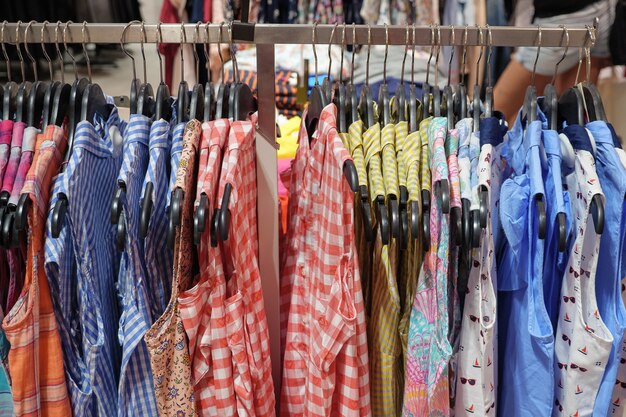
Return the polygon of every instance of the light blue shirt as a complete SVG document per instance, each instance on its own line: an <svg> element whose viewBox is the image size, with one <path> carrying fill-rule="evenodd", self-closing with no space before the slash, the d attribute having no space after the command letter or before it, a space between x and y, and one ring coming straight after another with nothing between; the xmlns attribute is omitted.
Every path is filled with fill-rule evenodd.
<svg viewBox="0 0 626 417"><path fill-rule="evenodd" d="M604 121L595 121L586 125L587 129L591 132L596 143L596 170L606 199L604 208L605 218L605 224L601 239L596 276L596 294L599 311L603 321L613 336L613 345L596 399L593 412L593 417L606 417L609 413L609 409L613 400L612 395L620 362L623 335L626 328L626 312L621 295L621 267L624 257L624 247L626 232L626 172L615 150L612 133Z"/></svg>

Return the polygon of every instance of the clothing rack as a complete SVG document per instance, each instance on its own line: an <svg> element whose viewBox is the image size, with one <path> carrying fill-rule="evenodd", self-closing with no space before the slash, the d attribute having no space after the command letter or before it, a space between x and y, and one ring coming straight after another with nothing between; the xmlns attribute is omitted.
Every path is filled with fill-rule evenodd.
<svg viewBox="0 0 626 417"><path fill-rule="evenodd" d="M237 39L235 25L243 23L223 24L164 24L160 25L135 23L123 24L80 23L62 22L57 31L58 39L54 39L57 22L47 23L44 32L42 23L22 23L4 23L0 40L6 44L27 43L63 43L63 35L68 43L114 44L119 43L157 43L158 25L160 43L251 43L257 46L258 121L256 142L258 197L258 218L259 264L265 301L265 308L270 335L275 392L280 399L280 384L282 370L280 356L280 312L278 226L278 193L275 97L275 59L274 46L278 44L293 44L326 45L330 44L389 45L406 45L407 26L358 25L345 27L345 41L343 26L303 24L286 25L272 24L243 24L253 26L253 39L247 36ZM420 26L407 28L412 38L414 32L414 45L431 46L435 31L439 40L434 46L534 46L583 48L591 46L597 29L591 21L589 27L567 28L567 37L564 28L557 27L439 27Z"/></svg>

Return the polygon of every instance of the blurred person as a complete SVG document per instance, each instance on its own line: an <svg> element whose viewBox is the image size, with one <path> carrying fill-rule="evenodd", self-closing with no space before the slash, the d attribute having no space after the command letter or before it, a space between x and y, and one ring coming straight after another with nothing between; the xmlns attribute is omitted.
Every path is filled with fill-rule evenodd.
<svg viewBox="0 0 626 417"><path fill-rule="evenodd" d="M615 16L616 0L534 0L534 16L532 24L544 28L564 25L568 28L593 25L595 16L599 18L595 43L591 50L591 70L589 76L591 82L596 83L601 69L611 64L609 45L609 35ZM510 126L512 125L524 100L525 92L531 81L533 68L537 53L537 47L519 47L495 85L494 98L496 108L504 113ZM563 47L541 47L536 67L535 84L538 95L542 95L546 85L551 82L555 67L563 56L565 45L565 38ZM579 47L570 47L563 61L559 64L555 86L559 95L575 84L578 67ZM586 79L586 69L583 61L579 80Z"/></svg>

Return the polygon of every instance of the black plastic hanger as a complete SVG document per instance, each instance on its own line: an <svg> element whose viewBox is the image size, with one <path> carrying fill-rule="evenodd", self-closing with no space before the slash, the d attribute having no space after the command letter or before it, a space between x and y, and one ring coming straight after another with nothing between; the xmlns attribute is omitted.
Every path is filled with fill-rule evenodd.
<svg viewBox="0 0 626 417"><path fill-rule="evenodd" d="M494 108L494 100L492 78L491 60L493 49L492 41L493 43L491 27L488 25L486 25L488 36L488 50L486 66L487 76L487 86L485 90L484 115L485 119L493 116Z"/></svg>
<svg viewBox="0 0 626 417"><path fill-rule="evenodd" d="M481 91L481 87L479 83L480 63L482 59L484 48L484 44L482 28L480 26L476 25L478 31L479 41L479 56L476 63L476 77L475 84L473 90L472 106L473 128L473 132L478 132L479 128L481 112L481 102L480 97Z"/></svg>
<svg viewBox="0 0 626 417"><path fill-rule="evenodd" d="M441 91L439 85L439 61L441 46L441 39L440 26L436 24L437 42L436 48L435 69L435 81L434 86L431 87L431 93L432 101L430 104L431 108L429 109L434 117L441 117Z"/></svg>
<svg viewBox="0 0 626 417"><path fill-rule="evenodd" d="M196 46L199 39L199 29L201 22L197 22L195 26L194 39L194 43L192 46L192 50L194 57L197 83L193 87L189 107L189 117L196 120L203 121L204 113L204 86L199 81L199 59Z"/></svg>
<svg viewBox="0 0 626 417"><path fill-rule="evenodd" d="M2 106L3 114L2 120L13 120L17 107L16 98L18 90L18 85L12 79L11 69L12 65L6 50L4 33L7 22L6 20L2 23L1 36L1 45L6 64L8 81L4 84L3 93L3 102Z"/></svg>
<svg viewBox="0 0 626 417"><path fill-rule="evenodd" d="M48 53L44 42L47 31L47 26L49 23L47 20L42 23L41 36L41 46L43 54L48 64L49 75L50 81L47 86L43 101L42 117L41 130L44 130L50 122L50 118L55 90L62 84L58 81L55 81L53 77L52 61Z"/></svg>
<svg viewBox="0 0 626 417"><path fill-rule="evenodd" d="M229 83L227 83L225 78L224 61L222 53L221 41L223 37L222 34L222 29L225 22L221 22L219 27L219 31L218 52L220 58L221 64L221 79L217 89L216 98L215 96L216 101L215 118L217 119L224 118L228 118L228 107L229 91L230 87Z"/></svg>
<svg viewBox="0 0 626 417"><path fill-rule="evenodd" d="M36 21L30 21L25 31L25 41L24 45L25 51L32 65L33 69L35 82L32 85L27 100L27 107L26 122L28 126L40 127L43 110L45 95L49 83L38 80L37 62L29 50L28 43L26 40L26 36L31 29L32 31L32 25Z"/></svg>
<svg viewBox="0 0 626 417"><path fill-rule="evenodd" d="M180 46L181 68L181 80L179 84L177 98L177 124L185 122L189 120L189 87L182 74L184 73L184 46L187 42L184 23L181 23L181 39ZM175 224L176 227L179 224Z"/></svg>
<svg viewBox="0 0 626 417"><path fill-rule="evenodd" d="M332 64L332 52L331 48L335 33L338 23L335 23L331 32L328 47L328 70L326 76L322 82L322 89L327 97L327 101L330 102L332 101L333 85L334 84L331 80Z"/></svg>
<svg viewBox="0 0 626 417"><path fill-rule="evenodd" d="M204 96L204 121L210 121L215 119L215 104L214 87L212 81L212 73L209 65L210 61L209 44L209 22L205 26L205 36L204 49L205 59L207 63L207 82L205 87Z"/></svg>
<svg viewBox="0 0 626 417"><path fill-rule="evenodd" d="M20 66L22 77L22 82L19 84L16 97L16 105L15 122L25 122L27 118L28 103L28 99L32 85L31 82L27 81L25 75L25 66L20 46L20 31L22 22L18 20L16 27L16 44L15 44L18 57L20 62Z"/></svg>

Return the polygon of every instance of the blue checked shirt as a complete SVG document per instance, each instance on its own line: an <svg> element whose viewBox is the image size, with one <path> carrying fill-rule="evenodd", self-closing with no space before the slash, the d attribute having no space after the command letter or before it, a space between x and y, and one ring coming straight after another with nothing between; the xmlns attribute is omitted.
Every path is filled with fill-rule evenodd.
<svg viewBox="0 0 626 417"><path fill-rule="evenodd" d="M122 200L123 213L126 229L125 241L118 279L118 286L122 310L119 325L119 340L122 347L122 360L119 386L118 417L158 417L155 394L148 350L143 338L152 323L149 306L146 266L144 260L144 249L139 240L140 195L149 160L149 150L148 145L150 129L150 118L140 114L132 114L130 118L124 141L123 159L121 169L117 179L119 183L123 182L126 186L125 196Z"/></svg>
<svg viewBox="0 0 626 417"><path fill-rule="evenodd" d="M144 249L147 278L148 294L150 302L151 314L153 321L162 315L170 299L173 268L173 252L166 242L168 219L166 204L171 195L170 176L170 150L172 137L169 123L162 119L152 123L149 139L149 163L142 189L142 199L148 197L152 199L153 204L149 222L147 235L144 240ZM148 183L154 184L151 196L146 196L146 187Z"/></svg>
<svg viewBox="0 0 626 417"><path fill-rule="evenodd" d="M115 228L110 222L110 207L121 163L122 140L127 124L120 119L115 107L106 121L97 115L93 124L84 120L77 125L72 154L64 172L55 179L46 229L45 256L45 267L57 320L59 325L67 377L74 417L95 416L109 417L117 414L119 372L121 361L121 352L117 332L120 317L116 284L120 256L115 247ZM59 193L64 193L68 198L68 208L64 220L64 226L59 237L53 238L50 232L52 209L59 197Z"/></svg>
<svg viewBox="0 0 626 417"><path fill-rule="evenodd" d="M169 213L169 209L171 200L171 193L175 188L176 176L183 149L183 136L186 123L179 123L173 128L172 142L170 154L170 163L171 171L170 169L169 189L166 200L166 208Z"/></svg>
<svg viewBox="0 0 626 417"><path fill-rule="evenodd" d="M613 396L613 391L620 392L621 388L615 385L618 374L622 349L622 341L626 325L626 314L621 294L621 266L624 257L626 217L626 172L615 149L612 132L604 121L595 121L586 125L587 129L591 132L596 143L596 170L604 193L606 197L604 208L605 216L605 224L601 239L596 276L596 295L601 317L613 336L613 345L596 399L593 412L593 417L604 417L609 415L609 410L617 395Z"/></svg>

